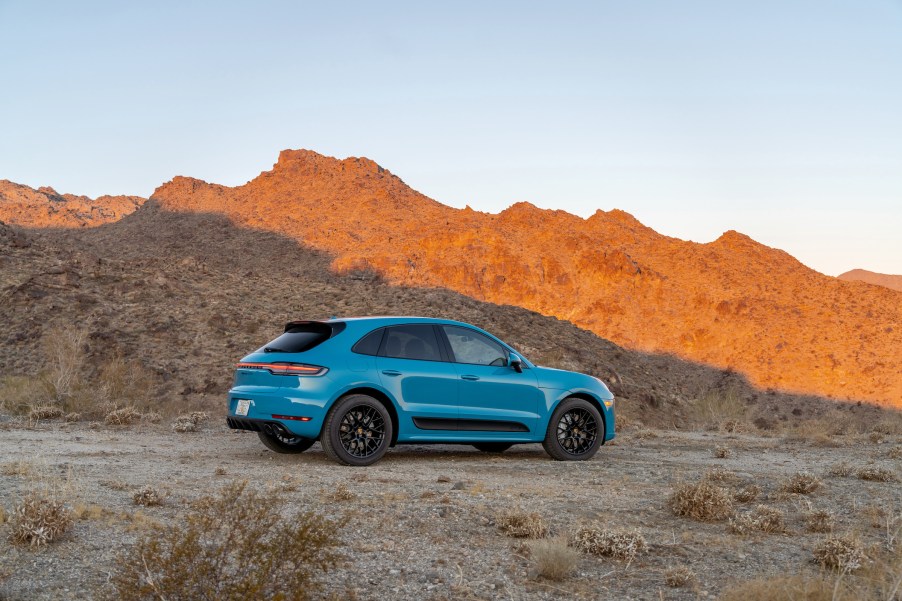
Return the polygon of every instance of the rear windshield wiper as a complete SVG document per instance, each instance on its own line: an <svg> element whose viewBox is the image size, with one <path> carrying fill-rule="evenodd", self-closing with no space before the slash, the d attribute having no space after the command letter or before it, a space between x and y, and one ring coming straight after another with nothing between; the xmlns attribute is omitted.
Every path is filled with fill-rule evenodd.
<svg viewBox="0 0 902 601"><path fill-rule="evenodd" d="M265 347L264 348L264 352L289 352L283 349L272 347L267 347L269 346Z"/></svg>

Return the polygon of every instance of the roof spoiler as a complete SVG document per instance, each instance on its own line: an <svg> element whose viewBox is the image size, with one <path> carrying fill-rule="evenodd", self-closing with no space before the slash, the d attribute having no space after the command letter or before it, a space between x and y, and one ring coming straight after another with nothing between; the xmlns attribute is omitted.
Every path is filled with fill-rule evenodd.
<svg viewBox="0 0 902 601"><path fill-rule="evenodd" d="M331 321L327 322L312 320L299 320L288 322L285 326L285 332L289 332L293 329L306 326L310 326L324 333L329 333L329 338L333 337L342 331L346 328L346 323L339 321Z"/></svg>

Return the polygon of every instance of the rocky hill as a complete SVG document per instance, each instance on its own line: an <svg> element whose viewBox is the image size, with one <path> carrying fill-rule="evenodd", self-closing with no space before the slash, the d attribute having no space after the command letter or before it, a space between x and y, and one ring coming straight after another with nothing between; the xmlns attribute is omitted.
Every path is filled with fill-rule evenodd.
<svg viewBox="0 0 902 601"><path fill-rule="evenodd" d="M588 219L519 203L498 214L455 209L429 199L371 160L360 158L339 160L303 150L283 151L273 168L242 186L228 187L179 176L157 189L151 197L166 214L177 213L190 222L199 213L223 214L234 224L273 233L301 242L340 273L363 278L384 278L388 284L410 288L445 288L493 305L514 305L568 321L626 348L656 356L666 354L746 375L756 387L902 405L902 293L857 282L845 282L812 271L787 254L732 231L705 245L662 236L621 210L599 211ZM142 200L132 199L122 208L113 200L97 199L98 217L83 216L80 223L49 222L66 226L115 221L116 211L131 212ZM0 213L14 223L41 226L22 211L3 210L9 195L0 198ZM151 244L137 249L144 261L173 258ZM424 305L425 313L451 312L442 305ZM248 277L262 277L264 267L247 266ZM253 252L246 247L235 249L229 260ZM46 195L38 214L53 202L49 193L31 192ZM214 244L206 252L212 256L222 252ZM198 231L182 231L190 239L201 235Z"/></svg>
<svg viewBox="0 0 902 601"><path fill-rule="evenodd" d="M427 198L372 161L358 158L339 160L302 150L282 152L274 168L242 186L231 188L180 176L158 188L152 196L170 211L217 212L242 225L280 233L335 256L333 266L342 271L373 271L402 286L443 286L480 300L519 306L570 321L624 347L655 353L669 353L709 365L739 370L759 386L902 405L902 360L902 296L899 292L828 277L806 267L785 252L770 248L732 230L707 245L662 236L621 210L599 211L588 219L519 203L498 214L454 209Z"/></svg>
<svg viewBox="0 0 902 601"><path fill-rule="evenodd" d="M902 275L893 275L877 273L862 269L854 269L838 276L839 279L846 281L858 281L885 287L898 291L902 291Z"/></svg>
<svg viewBox="0 0 902 601"><path fill-rule="evenodd" d="M0 220L28 227L90 227L116 221L133 212L145 202L144 198L133 196L101 196L96 199L68 194L60 194L51 187L32 188L5 180L0 180Z"/></svg>

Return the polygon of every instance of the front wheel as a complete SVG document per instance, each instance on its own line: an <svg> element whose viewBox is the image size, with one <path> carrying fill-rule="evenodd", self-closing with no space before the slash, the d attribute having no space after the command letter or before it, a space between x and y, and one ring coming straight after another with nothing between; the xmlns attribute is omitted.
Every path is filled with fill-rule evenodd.
<svg viewBox="0 0 902 601"><path fill-rule="evenodd" d="M285 454L294 454L301 453L309 449L316 441L312 439L308 439L300 437L294 437L279 435L271 435L260 431L258 435L261 441L266 447L275 452Z"/></svg>
<svg viewBox="0 0 902 601"><path fill-rule="evenodd" d="M502 453L511 447L513 443L489 442L484 442L482 443L474 443L473 446L480 451L487 453Z"/></svg>
<svg viewBox="0 0 902 601"><path fill-rule="evenodd" d="M391 418L385 406L375 398L361 394L352 394L337 401L326 417L320 439L325 453L332 459L340 463L353 466L368 466L381 459L389 447L393 432Z"/></svg>
<svg viewBox="0 0 902 601"><path fill-rule="evenodd" d="M587 460L596 454L603 440L604 433L603 420L597 408L590 402L577 398L568 398L561 402L551 416L543 444L546 451L552 458L563 461Z"/></svg>

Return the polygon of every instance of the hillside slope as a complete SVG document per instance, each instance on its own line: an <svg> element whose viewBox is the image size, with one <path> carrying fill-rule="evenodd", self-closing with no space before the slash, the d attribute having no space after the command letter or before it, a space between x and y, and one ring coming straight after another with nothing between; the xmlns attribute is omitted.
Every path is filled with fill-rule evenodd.
<svg viewBox="0 0 902 601"><path fill-rule="evenodd" d="M391 282L411 286L443 286L480 300L523 307L575 323L625 347L651 352L666 352L714 366L739 370L759 386L902 405L902 293L855 282L844 282L812 271L784 252L760 244L739 233L729 232L707 245L662 236L620 210L599 211L588 219L519 203L496 215L447 207L411 189L403 181L367 158L336 159L301 150L283 151L273 169L234 189L179 176L157 189L152 197L169 211L222 213L238 224L287 235L335 256L333 266L342 271L375 271Z"/></svg>
<svg viewBox="0 0 902 601"><path fill-rule="evenodd" d="M855 269L836 276L840 279L846 281L858 281L885 287L897 291L902 291L902 275L894 275L878 273L862 269Z"/></svg>
<svg viewBox="0 0 902 601"><path fill-rule="evenodd" d="M84 350L89 368L99 373L112 358L120 356L154 375L152 399L170 411L203 408L220 411L236 360L276 336L291 319L370 314L440 315L477 324L503 337L540 364L585 371L603 378L619 398L619 416L668 427L683 423L696 400L731 393L766 417L766 423L815 417L831 406L814 398L756 391L742 376L671 357L627 350L567 322L519 308L478 301L443 288L399 287L365 272L333 273L328 256L302 247L290 238L235 226L220 215L175 213L162 210L152 201L122 221L93 228L24 231L0 223L0 306L4 315L4 328L0 335L0 374L32 376L47 368L44 357L47 344L54 348L66 330L82 330L87 334ZM851 405L847 409L860 412L868 409Z"/></svg>

